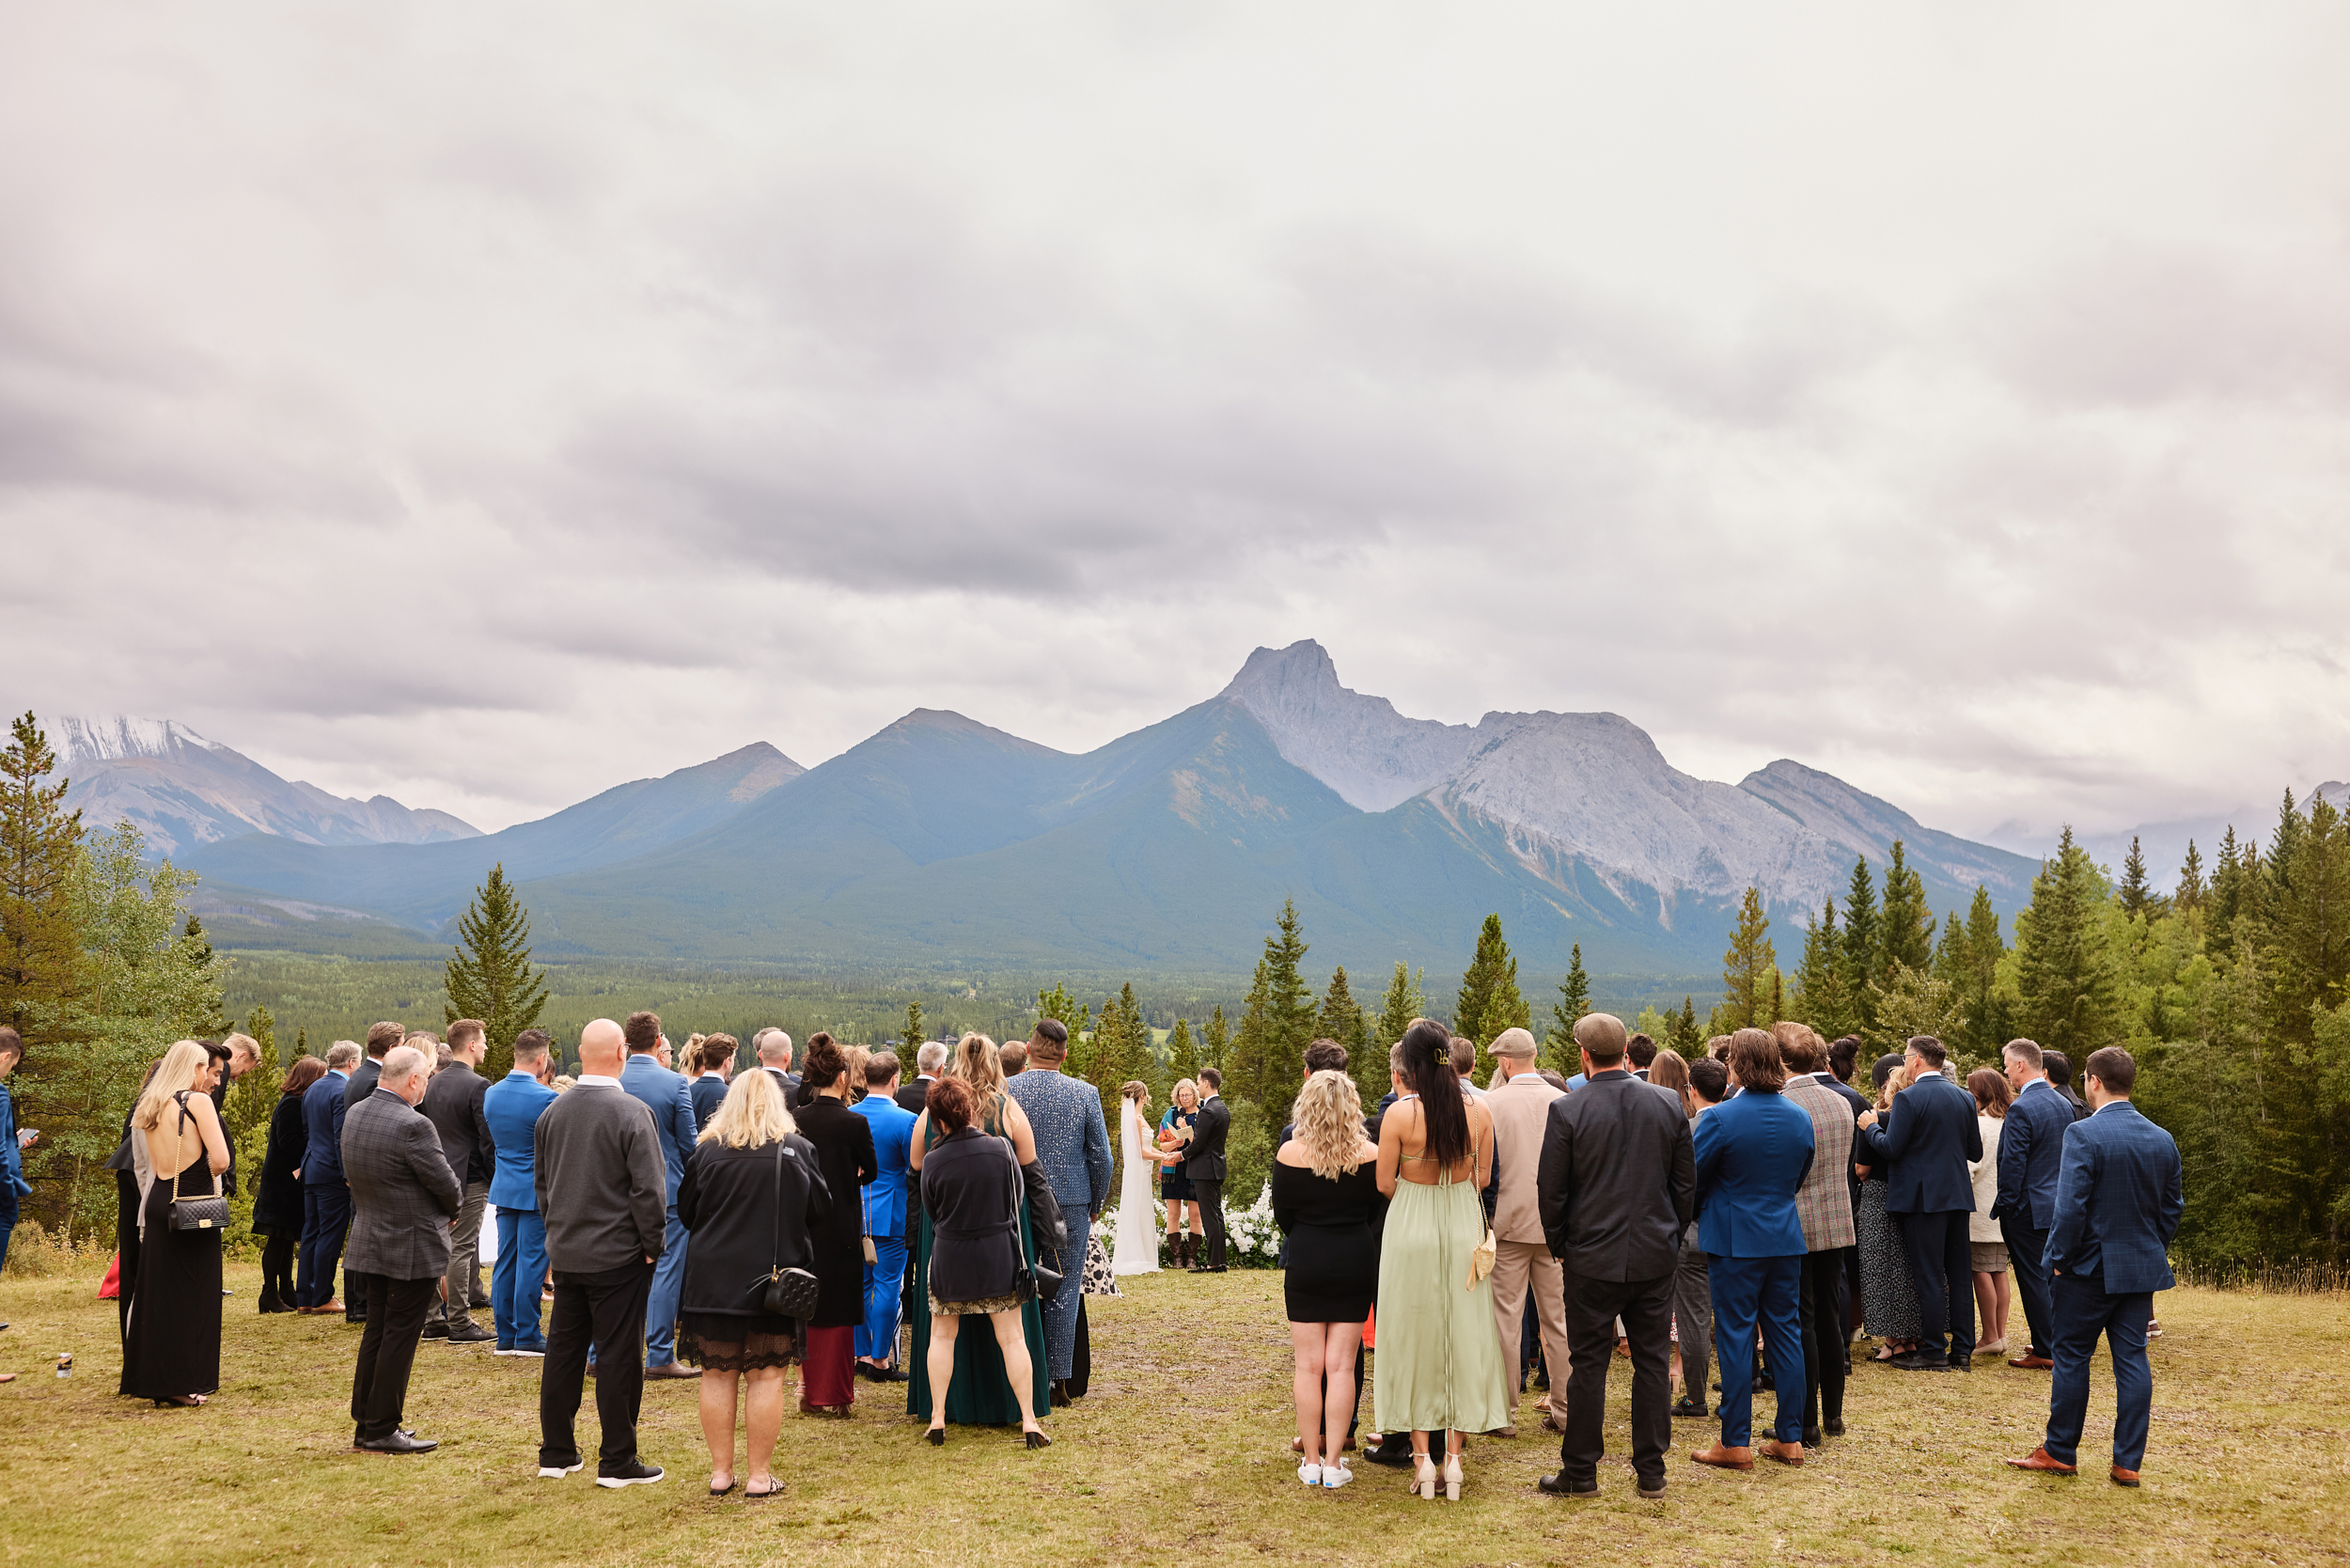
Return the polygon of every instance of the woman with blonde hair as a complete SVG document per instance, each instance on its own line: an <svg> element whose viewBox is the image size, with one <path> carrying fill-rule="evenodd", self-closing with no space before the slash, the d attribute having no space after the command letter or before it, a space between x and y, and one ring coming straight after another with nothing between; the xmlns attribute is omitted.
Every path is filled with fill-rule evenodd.
<svg viewBox="0 0 2350 1568"><path fill-rule="evenodd" d="M1864 1331L1882 1341L1873 1360L1887 1361L1915 1347L1922 1331L1922 1319L1899 1223L1887 1211L1888 1171L1855 1163L1861 1184L1855 1213L1856 1246L1862 1283ZM1875 1105L1879 1117L1888 1115L1895 1095L1909 1086L1910 1074L1899 1057L1879 1059L1875 1072L1878 1090Z"/></svg>
<svg viewBox="0 0 2350 1568"><path fill-rule="evenodd" d="M1158 1190L1167 1211L1166 1238L1173 1267L1187 1268L1198 1261L1204 1235L1202 1216L1182 1160L1166 1160L1168 1153L1181 1152L1189 1141L1198 1115L1201 1099L1196 1080L1184 1077L1172 1087L1169 1106L1158 1124L1156 1143L1164 1166Z"/></svg>
<svg viewBox="0 0 2350 1568"><path fill-rule="evenodd" d="M152 1399L156 1405L200 1406L218 1387L221 1324L222 1224L205 1221L199 1201L220 1195L220 1175L229 1167L228 1146L211 1095L221 1068L204 1044L185 1039L170 1047L132 1114L133 1136L142 1139L152 1176L139 1207L140 1259L124 1333L121 1395Z"/></svg>
<svg viewBox="0 0 2350 1568"><path fill-rule="evenodd" d="M1050 1372L1040 1301L1030 1299L1015 1304L1030 1385L1026 1401L1015 1401L1005 1358L995 1336L958 1333L943 1406L934 1404L929 1359L935 1312L914 1314L907 1413L954 1424L1033 1426L1033 1412L1051 1408ZM971 1104L964 1125L1010 1145L1023 1179L1015 1230L1022 1267L1033 1270L1037 1254L1036 1229L1058 1218L1035 1211L1038 1196L1049 1199L1050 1185L1032 1178L1037 1155L1033 1132L1021 1105L1007 1093L996 1045L989 1037L973 1031L962 1037L939 1082L955 1081L970 1091ZM925 1109L911 1133L908 1166L926 1200L916 1234L916 1302L940 1299L931 1286L931 1264L939 1235L919 1177L927 1152L948 1135ZM1081 1281L1072 1278L1059 1288L1077 1291ZM1083 1226L1087 1218L1080 1213L1072 1223Z"/></svg>
<svg viewBox="0 0 2350 1568"><path fill-rule="evenodd" d="M749 1471L744 1495L755 1501L782 1492L771 1465L784 1412L787 1369L805 1342L805 1325L764 1311L757 1294L775 1269L814 1270L814 1234L839 1202L857 1203L854 1191L843 1200L831 1193L822 1175L816 1150L798 1131L780 1085L770 1073L738 1074L687 1161L676 1198L679 1220L691 1235L681 1298L678 1359L701 1367L698 1411L712 1460L711 1496L733 1490L736 1392L741 1385Z"/></svg>
<svg viewBox="0 0 2350 1568"><path fill-rule="evenodd" d="M1360 1394L1355 1378L1363 1330L1379 1281L1379 1224L1388 1203L1378 1184L1379 1147L1367 1140L1359 1091L1345 1072L1324 1069L1309 1075L1292 1105L1293 1134L1276 1152L1271 1184L1274 1217L1289 1239L1284 1292L1293 1356L1293 1392L1303 1483L1337 1489L1353 1479L1340 1455Z"/></svg>
<svg viewBox="0 0 2350 1568"><path fill-rule="evenodd" d="M1148 1117L1150 1088L1138 1080L1121 1085L1120 1115L1120 1183L1117 1204L1118 1217L1111 1262L1113 1275L1129 1275L1159 1271L1157 1228L1153 1225L1152 1177L1160 1167L1153 1152L1155 1135Z"/></svg>

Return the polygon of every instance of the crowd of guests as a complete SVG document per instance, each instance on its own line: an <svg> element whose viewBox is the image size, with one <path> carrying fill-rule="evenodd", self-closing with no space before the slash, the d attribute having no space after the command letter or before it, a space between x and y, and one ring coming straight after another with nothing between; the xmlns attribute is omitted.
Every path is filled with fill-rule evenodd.
<svg viewBox="0 0 2350 1568"><path fill-rule="evenodd" d="M1546 1388L1542 1425L1560 1437L1560 1466L1539 1488L1562 1497L1595 1497L1610 1361L1631 1361L1631 1460L1639 1497L1662 1497L1675 1417L1718 1423L1692 1461L1738 1472L1762 1459L1791 1467L1847 1431L1844 1399L1856 1327L1881 1342L1875 1358L1906 1372L1966 1372L1985 1354L2022 1372L2052 1372L2044 1440L2016 1468L2076 1474L2095 1345L2107 1341L2118 1385L2110 1480L2135 1487L2150 1425L2152 1294L2173 1283L2165 1259L2184 1208L2176 1144L2129 1105L2137 1064L2120 1046L2091 1054L2076 1098L2068 1061L2022 1039L1960 1084L1939 1040L1919 1036L1869 1069L1870 1095L1854 1087L1859 1041L1826 1042L1801 1023L1736 1030L1690 1061L1596 1012L1572 1031L1582 1071L1571 1078L1539 1068L1530 1033L1503 1030L1489 1084L1473 1083L1474 1047L1434 1021L1418 1020L1389 1053L1392 1089L1366 1117L1342 1045L1316 1041L1271 1178L1276 1218L1288 1236L1285 1301L1292 1340L1299 1481L1324 1489L1348 1484L1367 1346L1378 1431L1360 1439L1371 1462L1409 1466L1416 1497L1460 1497L1467 1436L1515 1437L1514 1408L1530 1372ZM1776 1396L1759 1444L1753 1428L1757 1387ZM2011 1280L2029 1342L2011 1343Z"/></svg>

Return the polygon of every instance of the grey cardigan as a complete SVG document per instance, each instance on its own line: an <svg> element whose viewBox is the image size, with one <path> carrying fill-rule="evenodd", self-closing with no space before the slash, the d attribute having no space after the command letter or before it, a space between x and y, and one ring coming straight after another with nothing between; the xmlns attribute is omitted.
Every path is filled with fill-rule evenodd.
<svg viewBox="0 0 2350 1568"><path fill-rule="evenodd" d="M666 1215L666 1170L651 1112L641 1101L621 1089L582 1083L560 1094L539 1119L534 1129L535 1189L551 1267L559 1274L592 1274L613 1270L662 1255Z"/></svg>

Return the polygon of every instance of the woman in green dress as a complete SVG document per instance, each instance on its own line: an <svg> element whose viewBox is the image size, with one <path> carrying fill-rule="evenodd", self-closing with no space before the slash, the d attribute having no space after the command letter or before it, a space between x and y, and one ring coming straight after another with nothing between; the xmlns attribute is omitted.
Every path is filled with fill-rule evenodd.
<svg viewBox="0 0 2350 1568"><path fill-rule="evenodd" d="M948 1394L946 1418L952 1424L999 1426L1020 1424L1023 1417L1008 1382L1003 1356L991 1335L966 1332L957 1335L953 1373ZM1037 1158L1032 1132L1023 1110L1007 1093L996 1044L983 1034L964 1036L945 1072L971 1088L979 1111L974 1121L989 1135L1007 1140L1024 1169ZM916 1233L916 1278L912 1353L909 1357L908 1413L930 1419L933 1410L927 1360L930 1335L930 1262L933 1240L930 1216L922 1214ZM1040 1303L1032 1299L1021 1307L1023 1335L1031 1367L1031 1410L1041 1415L1050 1409L1050 1378ZM939 1139L926 1112L913 1128L909 1163L917 1184L925 1152ZM1037 1254L1029 1205L1024 1194L1020 1206L1018 1229L1022 1258L1032 1269Z"/></svg>
<svg viewBox="0 0 2350 1568"><path fill-rule="evenodd" d="M1495 1324L1492 1278L1474 1265L1489 1226L1479 1195L1490 1178L1494 1150L1491 1113L1467 1096L1451 1065L1449 1030L1433 1021L1418 1020L1393 1049L1391 1063L1398 1099L1381 1121L1376 1185L1390 1200L1379 1261L1374 1404L1382 1431L1409 1430L1415 1466L1413 1491L1433 1501L1439 1477L1450 1500L1461 1496L1463 1434L1490 1431L1509 1423L1514 1382L1506 1370ZM1446 1432L1446 1455L1440 1470L1430 1456L1431 1432Z"/></svg>

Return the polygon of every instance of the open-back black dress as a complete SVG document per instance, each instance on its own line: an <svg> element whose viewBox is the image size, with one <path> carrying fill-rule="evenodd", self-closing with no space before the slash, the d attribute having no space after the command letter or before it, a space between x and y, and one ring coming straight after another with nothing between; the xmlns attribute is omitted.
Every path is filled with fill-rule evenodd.
<svg viewBox="0 0 2350 1568"><path fill-rule="evenodd" d="M222 1309L222 1235L218 1230L173 1231L169 1224L174 1191L190 1197L212 1194L216 1182L201 1152L173 1182L155 1179L142 1207L143 1229L139 1262L124 1335L121 1396L172 1400L218 1390ZM180 1112L175 1133L183 1132L189 1118L184 1090L175 1098Z"/></svg>

